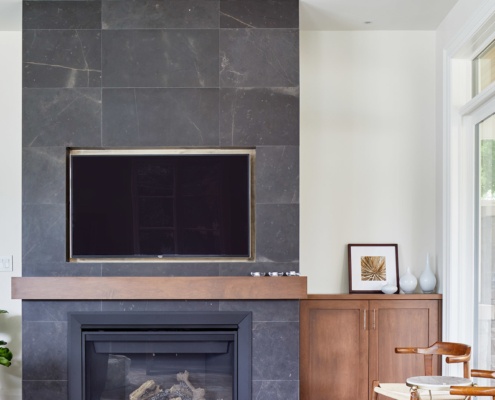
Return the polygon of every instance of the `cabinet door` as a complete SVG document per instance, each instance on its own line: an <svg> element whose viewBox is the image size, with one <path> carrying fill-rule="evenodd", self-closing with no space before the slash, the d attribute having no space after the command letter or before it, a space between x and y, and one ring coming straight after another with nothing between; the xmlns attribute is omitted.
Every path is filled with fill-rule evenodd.
<svg viewBox="0 0 495 400"><path fill-rule="evenodd" d="M382 382L405 382L406 378L413 376L424 375L424 356L412 354L411 355L395 354L395 347L427 347L440 339L439 320L439 301L433 300L377 300L370 302L370 389L372 380L378 380ZM441 363L434 359L434 374L440 374Z"/></svg>
<svg viewBox="0 0 495 400"><path fill-rule="evenodd" d="M300 357L301 361L300 380L301 400L326 400L330 399L349 400L363 400L367 398L368 390L368 336L367 315L368 301L352 300L348 301L328 300L302 300L301 304L300 323Z"/></svg>

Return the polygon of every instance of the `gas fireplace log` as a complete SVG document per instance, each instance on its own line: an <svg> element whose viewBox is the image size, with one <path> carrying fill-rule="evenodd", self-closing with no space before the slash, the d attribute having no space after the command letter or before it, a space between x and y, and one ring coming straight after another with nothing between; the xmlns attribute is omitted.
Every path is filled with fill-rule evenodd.
<svg viewBox="0 0 495 400"><path fill-rule="evenodd" d="M184 382L189 388L192 392L193 398L192 396L192 400L205 400L204 396L205 394L205 390L201 388L197 388L197 389L190 383L189 378L189 373L187 370L183 372L185 373L178 373L177 376L177 380L180 382Z"/></svg>
<svg viewBox="0 0 495 400"><path fill-rule="evenodd" d="M205 400L205 389L201 388L195 388L189 380L189 373L187 370L182 373L178 373L176 376L178 383L174 385L169 389L164 390L152 380L149 380L143 383L140 387L130 394L129 400Z"/></svg>
<svg viewBox="0 0 495 400"><path fill-rule="evenodd" d="M151 398L159 393L163 391L153 380L149 380L144 382L141 386L129 395L129 400L146 400Z"/></svg>
<svg viewBox="0 0 495 400"><path fill-rule="evenodd" d="M150 400L183 400L179 398L174 399L170 399L168 393L167 395L167 391L162 391L158 393L147 399Z"/></svg>

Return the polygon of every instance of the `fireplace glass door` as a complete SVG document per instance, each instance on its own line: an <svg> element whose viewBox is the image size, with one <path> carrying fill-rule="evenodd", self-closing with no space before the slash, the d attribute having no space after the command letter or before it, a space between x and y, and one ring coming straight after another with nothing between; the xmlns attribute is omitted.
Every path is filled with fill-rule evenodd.
<svg viewBox="0 0 495 400"><path fill-rule="evenodd" d="M251 400L252 372L252 312L223 311L199 312L148 312L71 312L68 316L68 398L72 400Z"/></svg>
<svg viewBox="0 0 495 400"><path fill-rule="evenodd" d="M88 400L194 400L198 399L213 400L234 400L235 386L236 332L200 331L143 331L130 332L109 331L107 332L88 332L83 334L84 342L84 398Z"/></svg>

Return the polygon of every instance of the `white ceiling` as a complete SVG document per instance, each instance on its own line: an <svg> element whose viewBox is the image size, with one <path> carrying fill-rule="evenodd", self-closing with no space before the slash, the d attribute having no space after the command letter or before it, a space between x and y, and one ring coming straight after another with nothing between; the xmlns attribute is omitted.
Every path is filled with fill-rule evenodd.
<svg viewBox="0 0 495 400"><path fill-rule="evenodd" d="M300 30L307 30L428 30L436 30L436 29L458 0L300 0Z"/></svg>
<svg viewBox="0 0 495 400"><path fill-rule="evenodd" d="M300 29L305 30L435 30L446 15L458 0L300 0ZM0 30L21 30L22 0L0 0ZM372 21L367 25L365 21Z"/></svg>

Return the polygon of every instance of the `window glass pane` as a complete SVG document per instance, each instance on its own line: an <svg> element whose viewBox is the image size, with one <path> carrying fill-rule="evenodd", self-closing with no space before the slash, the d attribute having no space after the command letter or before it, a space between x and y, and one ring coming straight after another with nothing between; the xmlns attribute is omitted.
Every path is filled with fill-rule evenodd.
<svg viewBox="0 0 495 400"><path fill-rule="evenodd" d="M478 185L479 189L478 204L479 226L478 233L479 254L478 258L479 262L478 277L479 282L478 297L478 324L477 363L476 367L482 369L494 369L494 361L495 337L492 333L495 329L495 325L492 320L492 309L495 304L495 292L492 286L495 281L495 164L495 114L477 125L477 129L479 141L479 176Z"/></svg>
<svg viewBox="0 0 495 400"><path fill-rule="evenodd" d="M495 80L495 40L478 56L473 60L474 83L473 88L474 88L473 95L477 95L479 93L491 83Z"/></svg>

